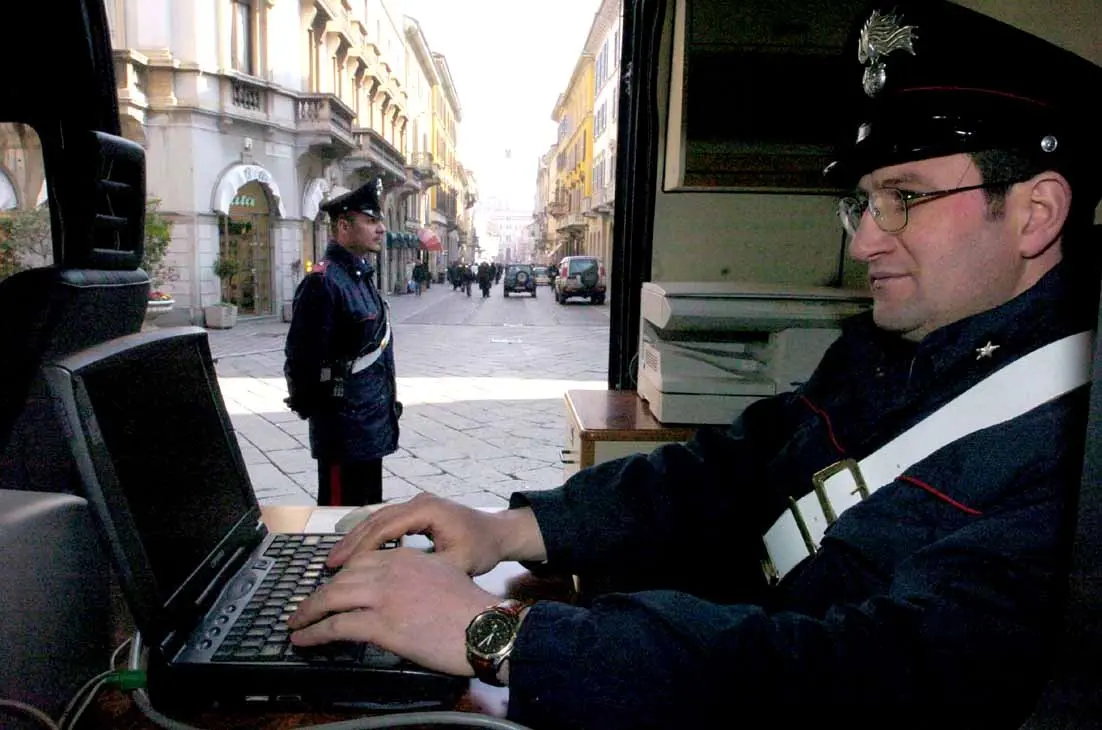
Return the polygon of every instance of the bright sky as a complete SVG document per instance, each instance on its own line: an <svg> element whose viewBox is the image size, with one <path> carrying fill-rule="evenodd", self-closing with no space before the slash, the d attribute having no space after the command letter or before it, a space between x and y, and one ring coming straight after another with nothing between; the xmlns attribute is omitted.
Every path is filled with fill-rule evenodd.
<svg viewBox="0 0 1102 730"><path fill-rule="evenodd" d="M417 19L432 51L445 55L464 115L459 128L459 158L464 166L474 171L482 204L494 198L505 199L510 207L530 211L533 206L538 159L555 140L555 125L550 119L558 95L565 90L601 0L388 0L389 8Z"/></svg>

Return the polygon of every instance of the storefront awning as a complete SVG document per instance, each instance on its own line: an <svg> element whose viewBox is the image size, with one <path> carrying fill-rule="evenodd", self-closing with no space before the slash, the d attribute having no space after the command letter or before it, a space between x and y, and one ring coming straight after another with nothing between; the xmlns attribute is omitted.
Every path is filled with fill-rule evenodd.
<svg viewBox="0 0 1102 730"><path fill-rule="evenodd" d="M443 249L440 239L431 229L425 228L421 228L418 232L418 237L421 243L421 247L426 250L431 251L441 252Z"/></svg>
<svg viewBox="0 0 1102 730"><path fill-rule="evenodd" d="M286 214L279 188L272 174L266 169L258 165L246 164L236 164L223 173L214 191L212 203L212 210L228 215L231 204L239 189L250 182L255 181L265 187L271 199L270 211L275 214L278 210L279 217L284 218Z"/></svg>

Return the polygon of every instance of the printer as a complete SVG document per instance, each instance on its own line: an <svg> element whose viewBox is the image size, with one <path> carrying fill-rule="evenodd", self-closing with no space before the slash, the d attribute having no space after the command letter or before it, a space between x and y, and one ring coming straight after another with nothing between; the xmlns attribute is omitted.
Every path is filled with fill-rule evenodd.
<svg viewBox="0 0 1102 730"><path fill-rule="evenodd" d="M840 335L842 320L872 308L871 296L866 292L833 288L744 283L684 282L647 282L642 285L638 377L637 390L659 422L727 425L754 400L794 389L809 377L832 342Z"/></svg>

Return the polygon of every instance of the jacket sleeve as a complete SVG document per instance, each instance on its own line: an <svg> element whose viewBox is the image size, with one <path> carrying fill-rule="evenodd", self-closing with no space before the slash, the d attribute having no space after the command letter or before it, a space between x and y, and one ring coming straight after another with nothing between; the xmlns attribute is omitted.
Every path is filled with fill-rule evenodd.
<svg viewBox="0 0 1102 730"><path fill-rule="evenodd" d="M284 371L289 392L288 405L303 418L308 417L316 411L324 396L325 390L320 378L322 366L330 355L336 300L323 275L313 274L305 277L295 292L292 318L285 344L285 359Z"/></svg>
<svg viewBox="0 0 1102 730"><path fill-rule="evenodd" d="M840 339L831 346L810 380L796 392L782 394L754 402L727 428L702 428L687 443L663 445L648 455L635 455L599 464L576 474L559 488L513 494L510 507L532 506L548 553L547 568L575 574L621 572L667 577L684 576L683 568L670 564L670 558L686 547L691 535L695 551L701 556L738 554L751 556L754 575L761 577L759 558L761 528L771 522L769 512L776 508L774 491L769 486L774 480L777 459L797 434L819 419L807 406L805 396L832 391L850 370L846 344Z"/></svg>
<svg viewBox="0 0 1102 730"><path fill-rule="evenodd" d="M692 540L694 552L701 556L730 554L735 551L752 559L743 567L760 579L761 573L757 557L760 535L753 527L758 519L767 463L791 432L793 420L806 417L809 412L794 405L791 394L755 402L729 428L702 428L688 443L663 445L648 455L637 455L605 462L579 472L557 489L513 494L511 507L532 506L548 553L547 569L582 575L618 575L618 590L641 590L650 584L691 588L695 580L672 562ZM702 562L700 569L705 573L711 568Z"/></svg>
<svg viewBox="0 0 1102 730"><path fill-rule="evenodd" d="M510 663L510 718L529 726L565 728L705 727L712 717L743 718L764 716L770 726L783 727L801 719L838 719L848 726L891 727L941 727L1004 726L1031 708L1045 669L1046 628L1056 624L1055 540L1023 541L1022 535L1036 534L1037 525L1059 525L1061 511L1052 500L1008 506L914 554L898 567L886 587L864 601L834 604L819 617L746 604L720 605L683 592L657 591L603 596L588 608L548 602L535 603L524 621Z"/></svg>

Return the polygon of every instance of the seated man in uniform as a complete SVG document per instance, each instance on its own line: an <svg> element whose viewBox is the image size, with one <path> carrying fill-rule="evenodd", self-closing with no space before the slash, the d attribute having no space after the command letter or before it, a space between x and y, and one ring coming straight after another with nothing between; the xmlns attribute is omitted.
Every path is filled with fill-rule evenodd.
<svg viewBox="0 0 1102 730"><path fill-rule="evenodd" d="M397 450L400 406L396 399L395 369L389 311L373 280L375 269L370 258L382 249L386 231L381 212L382 187L377 179L319 206L330 217L330 239L324 257L300 283L295 293L292 319L285 344L285 373L289 391L288 406L301 417L309 420L311 454L318 462L318 505L361 505L382 502L382 457Z"/></svg>
<svg viewBox="0 0 1102 730"><path fill-rule="evenodd" d="M705 727L717 717L763 717L770 727L786 727L799 718L869 727L1013 727L1033 708L1048 672L1067 579L1069 509L1080 476L1098 276L1090 248L1100 145L1093 99L1102 91L1102 68L986 16L944 2L899 0L867 18L859 38L863 98L856 139L829 172L856 191L839 205L852 256L867 265L874 311L851 320L805 386L751 405L727 430L702 430L692 441L584 469L556 490L513 494L510 510L488 515L428 495L382 509L357 526L329 555L339 573L292 616L293 642L308 645L340 639L371 640L427 666L509 686L509 717L536 728ZM500 603L469 580L504 559L592 578L613 589L581 603ZM436 552L376 551L381 542L408 533L431 534Z"/></svg>

